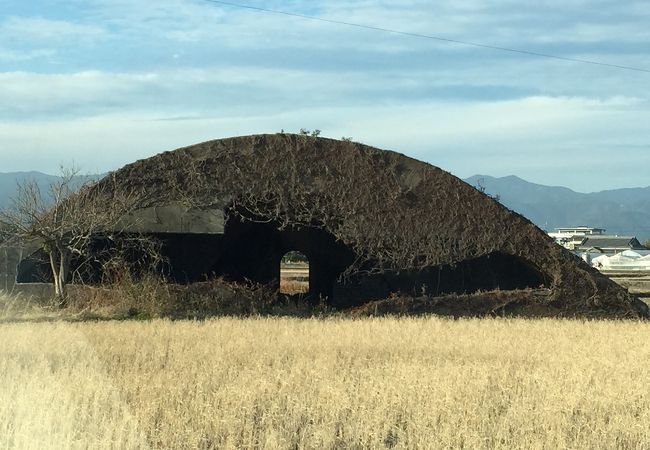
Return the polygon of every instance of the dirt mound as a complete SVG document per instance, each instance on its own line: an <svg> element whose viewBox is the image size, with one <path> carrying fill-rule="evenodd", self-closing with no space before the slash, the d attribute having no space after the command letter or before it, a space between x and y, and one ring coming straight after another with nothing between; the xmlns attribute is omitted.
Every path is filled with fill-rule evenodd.
<svg viewBox="0 0 650 450"><path fill-rule="evenodd" d="M388 273L387 289L400 289L405 283L395 281L401 274L428 273L416 287L430 298L451 294L472 294L471 290L512 285L513 295L521 295L520 287L545 287L549 293L543 301L531 297L530 302L553 313L560 311L564 315L648 316L648 308L601 274L561 247L528 220L445 171L395 152L381 150L357 143L298 135L277 134L239 137L211 141L164 153L126 166L108 177L121 190L147 192L148 207L180 203L196 208L224 211L227 219L269 224L276 230L320 230L332 237L332 245L344 245L350 254L343 271L337 269L337 279L359 279ZM506 268L507 275L495 274L484 284L471 284L490 271L493 263ZM441 274L457 281L445 292ZM523 285L508 281L522 276L532 280ZM431 289L437 277L437 290Z"/></svg>

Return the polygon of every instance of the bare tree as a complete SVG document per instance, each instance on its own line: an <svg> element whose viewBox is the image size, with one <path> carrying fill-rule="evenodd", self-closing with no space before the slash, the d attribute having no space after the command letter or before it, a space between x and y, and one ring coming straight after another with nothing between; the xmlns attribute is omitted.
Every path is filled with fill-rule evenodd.
<svg viewBox="0 0 650 450"><path fill-rule="evenodd" d="M43 190L35 180L18 182L17 191L10 207L0 211L0 229L11 238L24 242L36 242L48 256L52 272L55 295L62 305L66 300L66 286L70 278L71 265L74 258L86 259L90 244L100 235L106 236L119 231L121 218L138 206L138 199L136 195L122 193L118 195L111 182L97 183L79 176L78 170L62 168L60 177Z"/></svg>
<svg viewBox="0 0 650 450"><path fill-rule="evenodd" d="M481 177L476 180L476 184L474 187L480 192L497 201L498 202L500 202L500 194L492 194L488 193L484 184L485 180L485 179Z"/></svg>
<svg viewBox="0 0 650 450"><path fill-rule="evenodd" d="M11 234L11 230L5 223L1 222L0 222L0 244L2 244L9 238Z"/></svg>

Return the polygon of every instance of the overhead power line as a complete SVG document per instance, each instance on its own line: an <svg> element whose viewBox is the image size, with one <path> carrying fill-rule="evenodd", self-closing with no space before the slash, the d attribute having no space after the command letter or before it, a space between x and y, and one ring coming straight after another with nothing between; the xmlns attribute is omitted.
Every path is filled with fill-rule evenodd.
<svg viewBox="0 0 650 450"><path fill-rule="evenodd" d="M567 57L522 49L511 48L469 41L460 40L419 33L403 31L387 28L344 21L331 19L279 10L259 7L231 2L216 0L201 0L206 2L223 5L235 8L246 9L261 12L281 15L310 20L376 31L389 33L418 38L421 38L468 46L520 54L566 61L607 67L640 72L650 73L650 69L631 66L621 65L586 59Z"/></svg>

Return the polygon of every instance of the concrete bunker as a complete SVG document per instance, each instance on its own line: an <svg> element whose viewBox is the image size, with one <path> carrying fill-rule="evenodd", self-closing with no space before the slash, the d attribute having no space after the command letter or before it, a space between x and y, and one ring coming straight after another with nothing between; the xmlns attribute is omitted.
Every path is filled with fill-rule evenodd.
<svg viewBox="0 0 650 450"><path fill-rule="evenodd" d="M225 219L223 233L151 233L161 242L165 266L164 271L171 282L183 284L203 281L218 276L230 281L243 282L250 281L271 286L284 296L298 294L301 300L316 302L322 301L339 308L345 308L397 294L415 296L427 295L466 294L497 289L507 290L545 288L550 287L550 278L531 263L520 257L497 252L451 264L399 270L390 269L376 270L376 262L368 261L356 272L348 275L346 271L358 257L353 249L336 240L334 236L318 226L281 227L275 222L243 217L239 214L232 214ZM298 253L308 261L308 289L303 292L283 292L281 266L283 258L289 253ZM40 249L19 262L16 283L48 283L53 280L46 254ZM70 280L90 284L100 281L102 277L98 267L87 267L84 272L70 271L77 279Z"/></svg>
<svg viewBox="0 0 650 450"><path fill-rule="evenodd" d="M324 299L334 307L345 308L396 295L431 298L491 291L519 292L545 290L544 296L527 295L516 308L542 309L550 314L630 316L647 315L647 311L629 294L558 245L532 223L443 170L405 156L356 143L289 134L238 137L207 142L163 153L128 165L110 175L112 189L145 193L148 201L131 216L124 218L123 233L143 233L161 240L168 279L175 283L193 283L216 277L239 282L247 280L280 289L281 275L280 262L289 250L302 253L309 261L309 291L302 296L309 302ZM18 271L30 278L27 261Z"/></svg>

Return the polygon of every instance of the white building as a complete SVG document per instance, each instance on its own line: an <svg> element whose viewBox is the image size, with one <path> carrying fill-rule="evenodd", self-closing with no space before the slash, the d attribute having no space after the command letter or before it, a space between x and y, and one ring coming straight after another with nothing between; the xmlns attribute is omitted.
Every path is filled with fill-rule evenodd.
<svg viewBox="0 0 650 450"><path fill-rule="evenodd" d="M554 232L547 233L559 244L570 250L573 250L581 245L587 236L596 235L603 235L606 231L605 229L583 226L578 226L576 227L564 227L556 228Z"/></svg>
<svg viewBox="0 0 650 450"><path fill-rule="evenodd" d="M602 255L592 259L591 262L592 266L602 271L625 272L650 272L650 250L627 250L613 255Z"/></svg>

